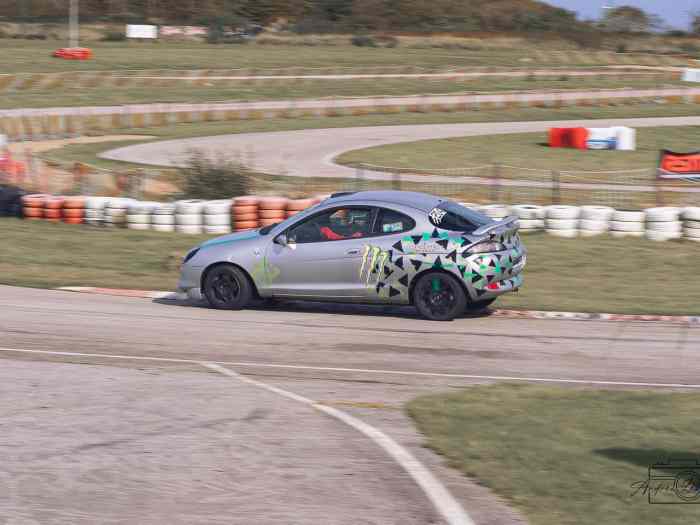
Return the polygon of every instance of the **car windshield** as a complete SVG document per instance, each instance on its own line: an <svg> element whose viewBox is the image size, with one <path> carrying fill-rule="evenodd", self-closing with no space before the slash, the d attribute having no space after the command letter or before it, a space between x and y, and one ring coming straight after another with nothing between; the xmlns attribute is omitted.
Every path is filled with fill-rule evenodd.
<svg viewBox="0 0 700 525"><path fill-rule="evenodd" d="M429 217L432 224L442 229L454 231L472 232L482 226L489 224L492 220L487 216L476 211L451 201L443 201L429 213Z"/></svg>

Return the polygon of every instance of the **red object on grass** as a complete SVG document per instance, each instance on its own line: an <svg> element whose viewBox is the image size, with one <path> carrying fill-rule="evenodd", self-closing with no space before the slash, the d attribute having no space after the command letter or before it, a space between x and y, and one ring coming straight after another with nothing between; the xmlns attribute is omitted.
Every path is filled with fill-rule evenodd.
<svg viewBox="0 0 700 525"><path fill-rule="evenodd" d="M580 127L578 128L550 128L549 133L549 146L552 147L566 148L587 149L588 132L586 128Z"/></svg>
<svg viewBox="0 0 700 525"><path fill-rule="evenodd" d="M570 138L569 147L586 150L587 148L587 142L589 134L587 128L583 127L579 127L577 128L571 128L570 134Z"/></svg>
<svg viewBox="0 0 700 525"><path fill-rule="evenodd" d="M53 56L59 58L74 60L87 60L92 58L92 50L88 48L79 48L61 48L54 51Z"/></svg>

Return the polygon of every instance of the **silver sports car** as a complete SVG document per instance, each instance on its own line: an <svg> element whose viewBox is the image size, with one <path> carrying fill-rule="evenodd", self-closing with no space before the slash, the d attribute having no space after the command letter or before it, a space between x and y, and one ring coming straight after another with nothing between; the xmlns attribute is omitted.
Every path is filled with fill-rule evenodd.
<svg viewBox="0 0 700 525"><path fill-rule="evenodd" d="M233 234L207 241L190 251L184 259L178 289L199 300L204 295L211 306L223 309L242 309L254 299L283 298L325 301L414 305L424 317L434 320L451 320L462 313L483 310L501 294L517 290L523 283L522 272L526 262L526 251L519 237L517 217L509 217L498 221L449 200L422 193L395 191L338 192L319 204L277 224L252 231Z"/></svg>

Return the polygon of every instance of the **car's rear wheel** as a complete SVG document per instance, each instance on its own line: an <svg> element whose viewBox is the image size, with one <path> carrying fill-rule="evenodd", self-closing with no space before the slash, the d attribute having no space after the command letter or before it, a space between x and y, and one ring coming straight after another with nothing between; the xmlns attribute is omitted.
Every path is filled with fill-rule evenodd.
<svg viewBox="0 0 700 525"><path fill-rule="evenodd" d="M474 314L482 312L488 308L497 298L491 298L485 300L469 302L467 304L465 310L467 313Z"/></svg>
<svg viewBox="0 0 700 525"><path fill-rule="evenodd" d="M455 277L447 273L430 271L420 276L415 286L413 295L414 303L420 314L427 319L439 321L450 321L465 311L466 305L466 295L461 285Z"/></svg>
<svg viewBox="0 0 700 525"><path fill-rule="evenodd" d="M211 306L218 309L230 309L234 310L241 309L248 305L253 295L252 287L246 275L240 269L233 266L222 265L214 268L208 272L204 284L204 294Z"/></svg>

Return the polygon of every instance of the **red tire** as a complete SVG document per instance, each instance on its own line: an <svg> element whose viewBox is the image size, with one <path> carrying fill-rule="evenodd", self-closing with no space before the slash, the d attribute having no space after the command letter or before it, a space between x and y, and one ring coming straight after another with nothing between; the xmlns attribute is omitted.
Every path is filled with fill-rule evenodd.
<svg viewBox="0 0 700 525"><path fill-rule="evenodd" d="M82 224L84 221L82 217L70 217L62 219L64 220L62 221L67 224Z"/></svg>
<svg viewBox="0 0 700 525"><path fill-rule="evenodd" d="M233 216L233 220L238 222L243 221L257 221L259 217L257 212L253 213L249 213L247 214L235 215Z"/></svg>
<svg viewBox="0 0 700 525"><path fill-rule="evenodd" d="M287 205L287 210L294 211L302 211L314 205L315 204L313 199L298 199L296 200L290 200Z"/></svg>
<svg viewBox="0 0 700 525"><path fill-rule="evenodd" d="M260 199L258 206L262 210L282 210L286 209L288 199L281 197L264 197Z"/></svg>
<svg viewBox="0 0 700 525"><path fill-rule="evenodd" d="M39 219L43 218L43 209L35 207L24 207L23 211L24 217L34 219Z"/></svg>
<svg viewBox="0 0 700 525"><path fill-rule="evenodd" d="M60 220L62 217L62 210L60 209L44 208L43 213L44 218L49 219L55 219Z"/></svg>
<svg viewBox="0 0 700 525"><path fill-rule="evenodd" d="M253 214L257 215L258 211L258 206L234 206L232 209L233 216L249 215Z"/></svg>
<svg viewBox="0 0 700 525"><path fill-rule="evenodd" d="M52 209L50 210L58 209L60 210L63 206L64 200L66 200L62 197L50 197L45 200L44 207L46 209Z"/></svg>
<svg viewBox="0 0 700 525"><path fill-rule="evenodd" d="M71 197L65 197L63 204L63 208L70 209L85 208L85 201L84 197L80 196L73 196Z"/></svg>
<svg viewBox="0 0 700 525"><path fill-rule="evenodd" d="M261 209L258 213L260 219L284 219L286 216L286 210L279 210Z"/></svg>
<svg viewBox="0 0 700 525"><path fill-rule="evenodd" d="M233 207L244 206L257 206L260 198L253 196L241 196L233 199Z"/></svg>
<svg viewBox="0 0 700 525"><path fill-rule="evenodd" d="M63 217L66 219L73 219L77 218L82 219L84 215L84 208L63 208Z"/></svg>
<svg viewBox="0 0 700 525"><path fill-rule="evenodd" d="M255 220L256 221L235 221L234 225L237 230L244 229L251 229L258 228L259 226L259 221Z"/></svg>
<svg viewBox="0 0 700 525"><path fill-rule="evenodd" d="M22 202L25 208L43 208L46 200L52 196L45 194L30 194L22 197Z"/></svg>

